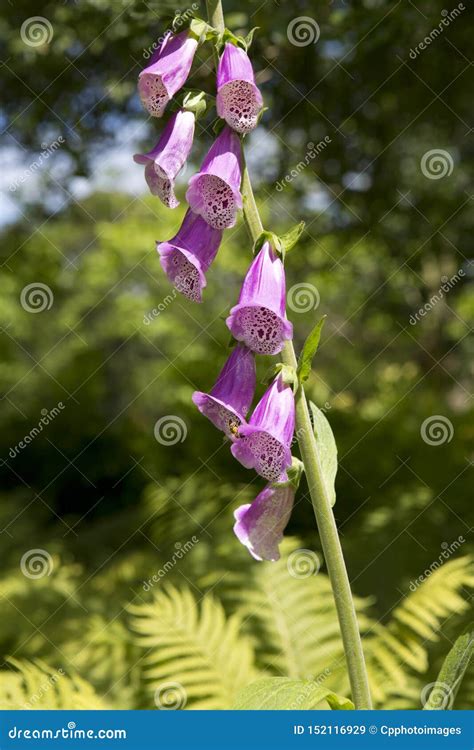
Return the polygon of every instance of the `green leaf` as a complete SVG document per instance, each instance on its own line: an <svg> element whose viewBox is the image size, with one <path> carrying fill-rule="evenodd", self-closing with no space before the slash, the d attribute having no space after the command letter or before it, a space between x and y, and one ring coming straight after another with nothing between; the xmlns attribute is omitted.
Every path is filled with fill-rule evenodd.
<svg viewBox="0 0 474 750"><path fill-rule="evenodd" d="M168 684L175 684L177 693L176 697L180 708L223 710L228 709L237 696L239 689L258 677L258 672L254 665L255 660L253 646L249 638L243 634L242 619L236 614L227 616L221 603L208 593L198 601L189 587L177 588L170 586L155 593L152 601L130 605L129 609L133 616L132 627L137 634L137 644L145 650L142 665L145 678L150 682L150 694L155 693Z"/></svg>
<svg viewBox="0 0 474 750"><path fill-rule="evenodd" d="M198 18L194 18L191 22L189 27L191 35L200 43L211 40L211 39L215 38L217 33L215 29L202 19Z"/></svg>
<svg viewBox="0 0 474 750"><path fill-rule="evenodd" d="M302 221L294 226L285 234L280 236L279 239L281 244L283 256L293 248L297 243L304 230L306 222Z"/></svg>
<svg viewBox="0 0 474 750"><path fill-rule="evenodd" d="M250 684L238 694L234 709L239 710L303 710L325 707L320 705L325 699L332 709L343 709L354 708L353 704L347 699L337 695L316 682L311 681L295 680L287 678L276 677L263 679Z"/></svg>
<svg viewBox="0 0 474 750"><path fill-rule="evenodd" d="M217 118L216 119L213 124L212 128L214 133L217 135L221 132L226 125L225 121L223 119Z"/></svg>
<svg viewBox="0 0 474 750"><path fill-rule="evenodd" d="M335 484L335 479L337 472L337 448L334 436L330 425L325 415L314 403L310 402L310 406L313 422L313 426L319 458L327 491L332 505L336 502Z"/></svg>
<svg viewBox="0 0 474 750"><path fill-rule="evenodd" d="M292 464L287 470L288 481L287 483L294 486L295 490L298 489L301 477L304 471L304 466L303 462L296 457L292 455ZM277 483L280 484L286 484L284 483Z"/></svg>
<svg viewBox="0 0 474 750"><path fill-rule="evenodd" d="M19 710L32 709L55 710L87 710L106 709L112 707L96 693L94 687L77 674L73 673L66 674L62 668L57 669L47 665L40 660L30 661L9 658L8 662L14 669L0 671L0 710Z"/></svg>
<svg viewBox="0 0 474 750"><path fill-rule="evenodd" d="M307 380L311 371L312 361L318 348L322 329L327 316L323 316L310 333L305 342L299 357L297 371L299 382L302 383Z"/></svg>
<svg viewBox="0 0 474 750"><path fill-rule="evenodd" d="M245 40L243 37L236 35L230 30L226 28L219 36L219 44L221 47L228 42L233 44L236 46L245 46Z"/></svg>
<svg viewBox="0 0 474 750"><path fill-rule="evenodd" d="M286 233L280 236L270 231L263 231L254 243L254 254L256 254L261 248L264 242L268 241L277 252L282 256L282 260L284 260L286 253L293 248L304 230L305 224L304 222L300 222Z"/></svg>
<svg viewBox="0 0 474 750"><path fill-rule="evenodd" d="M346 698L334 693L330 693L326 696L326 700L332 710L354 710L355 708L354 703L350 699Z"/></svg>
<svg viewBox="0 0 474 750"><path fill-rule="evenodd" d="M260 124L260 122L265 112L269 110L269 108L264 106L265 107L262 107L257 116L257 120L256 125Z"/></svg>
<svg viewBox="0 0 474 750"><path fill-rule="evenodd" d="M185 96L183 100L183 108L194 113L197 118L205 113L207 107L206 100L206 95L204 91L189 91Z"/></svg>
<svg viewBox="0 0 474 750"><path fill-rule="evenodd" d="M465 673L473 656L474 648L474 632L472 629L459 637L452 648L449 652L442 666L436 682L429 686L431 689L427 700L423 708L426 710L435 710L452 709L454 701Z"/></svg>
<svg viewBox="0 0 474 750"><path fill-rule="evenodd" d="M253 41L253 39L255 32L261 27L255 27L250 30L250 31L245 38L245 46L247 51L249 47L250 47Z"/></svg>

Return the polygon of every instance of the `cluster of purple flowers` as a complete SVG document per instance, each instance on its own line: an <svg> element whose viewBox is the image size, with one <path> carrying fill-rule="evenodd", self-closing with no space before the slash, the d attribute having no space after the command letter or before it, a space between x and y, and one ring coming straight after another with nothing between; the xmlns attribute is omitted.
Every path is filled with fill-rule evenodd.
<svg viewBox="0 0 474 750"><path fill-rule="evenodd" d="M251 504L241 506L235 512L235 534L256 559L275 560L279 558L278 546L289 518L294 500L294 487L286 474L292 463L290 447L294 433L295 409L293 392L280 375L276 377L248 418L256 387L255 354L275 355L281 351L285 341L292 338L292 326L286 316L286 289L283 262L267 240L257 254L246 274L237 304L233 306L226 321L236 343L210 393L194 392L193 400L198 409L231 441L231 453L244 467L253 469L269 483ZM263 103L247 53L231 42L227 42L220 57L217 74L217 115L227 122L207 154L198 173L190 179L186 196L189 207L176 237L156 244L162 267L175 288L192 301L201 302L207 271L218 251L224 229L234 226L238 209L242 208L242 159L240 135L245 135L256 126ZM169 101L184 84L189 74L198 43L188 31L176 35L168 33L146 69L140 73L138 87L142 103L152 116L161 118ZM173 208L180 205L174 193L174 181L191 151L196 118L193 112L182 109L170 117L155 148L148 153L135 155L135 162L145 165L145 177L150 189L166 206Z"/></svg>

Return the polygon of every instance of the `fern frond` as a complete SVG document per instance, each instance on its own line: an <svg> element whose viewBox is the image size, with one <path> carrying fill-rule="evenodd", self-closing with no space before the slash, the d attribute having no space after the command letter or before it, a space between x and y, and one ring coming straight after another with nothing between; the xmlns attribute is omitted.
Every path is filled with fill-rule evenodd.
<svg viewBox="0 0 474 750"><path fill-rule="evenodd" d="M81 630L77 637L67 641L62 650L68 660L69 665L103 694L110 698L116 708L125 709L140 707L141 695L141 671L140 664L141 650L134 644L132 634L120 619L111 620L103 615L93 615L83 622Z"/></svg>
<svg viewBox="0 0 474 750"><path fill-rule="evenodd" d="M51 570L50 574L35 578L29 577L23 573L20 566L6 573L0 581L0 601L3 615L0 619L0 640L3 654L16 653L21 658L44 658L49 662L50 644L41 631L42 623L48 619L48 636L54 642L59 644L66 619L76 617L80 608L76 593L79 587L79 575L82 571L80 566L61 562L59 557L53 556L51 560Z"/></svg>
<svg viewBox="0 0 474 750"><path fill-rule="evenodd" d="M322 680L325 686L343 693L348 684L344 681L345 660L331 587L328 577L321 572L304 578L292 576L288 566L288 555L303 546L297 538L287 538L281 546L282 556L277 563L262 563L253 567L253 578L238 588L241 598L239 612L244 620L246 629L254 637L260 666L274 674L303 679ZM356 604L362 626L367 627L372 624L364 613L367 603L357 598Z"/></svg>
<svg viewBox="0 0 474 750"><path fill-rule="evenodd" d="M75 674L66 675L62 669L56 670L38 661L33 662L10 659L9 663L16 669L1 671L0 686L0 710L12 709L16 710L31 709L91 710L111 708L95 692L92 686Z"/></svg>
<svg viewBox="0 0 474 750"><path fill-rule="evenodd" d="M474 573L471 557L465 556L446 562L427 578L394 609L387 625L375 625L371 633L364 640L364 648L368 665L371 685L378 702L389 708L394 707L390 701L392 695L408 695L414 688L413 674L424 675L429 667L429 647L431 643L439 640L444 620L452 615L460 615L469 609L469 604L461 594L464 589L474 585ZM419 689L414 707L419 709Z"/></svg>
<svg viewBox="0 0 474 750"><path fill-rule="evenodd" d="M329 578L322 573L304 578L294 578L288 571L288 553L303 546L298 540L287 538L282 546L282 559L276 563L263 563L253 568L252 576L235 584L235 591L240 593L241 600L239 610L246 630L253 638L259 666L271 673L293 678L320 680L323 686L348 695L345 660ZM421 686L420 675L427 671L430 644L439 638L443 620L453 614L462 614L469 606L461 594L462 589L474 583L470 559L465 557L447 562L395 608L387 624L376 623L368 611L368 601L355 599L374 702L379 707L418 708Z"/></svg>
<svg viewBox="0 0 474 750"><path fill-rule="evenodd" d="M236 693L258 676L254 663L254 655L249 640L240 634L242 620L236 615L227 618L222 605L209 595L204 596L199 607L190 589L184 588L179 590L171 586L165 591L157 593L151 603L130 606L133 617L132 627L138 634L137 643L148 650L144 658L145 674L155 694L155 703L160 706L160 697L170 684L177 685L181 692L180 708L227 709L232 706Z"/></svg>

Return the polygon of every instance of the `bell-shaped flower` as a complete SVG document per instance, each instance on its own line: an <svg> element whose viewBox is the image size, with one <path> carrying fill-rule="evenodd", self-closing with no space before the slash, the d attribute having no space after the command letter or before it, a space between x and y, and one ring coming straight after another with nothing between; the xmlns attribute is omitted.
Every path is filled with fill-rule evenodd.
<svg viewBox="0 0 474 750"><path fill-rule="evenodd" d="M293 337L293 326L286 318L286 289L284 268L281 260L272 249L269 243L265 242L249 269L244 280L237 305L232 308L226 322L228 327L235 338L243 342L255 353L273 355L281 351L284 341Z"/></svg>
<svg viewBox="0 0 474 750"><path fill-rule="evenodd" d="M294 432L295 416L294 394L291 387L284 384L280 374L273 382L256 407L248 423L240 425L237 438L233 444L231 450L235 458L246 468L252 468L269 481L273 482L277 481L291 464L292 460L290 448Z"/></svg>
<svg viewBox="0 0 474 750"><path fill-rule="evenodd" d="M198 43L186 30L176 35L170 32L166 34L162 43L152 59L151 64L139 74L138 85L138 91L142 102L149 114L155 117L162 116L170 99L181 89L188 77Z"/></svg>
<svg viewBox="0 0 474 750"><path fill-rule="evenodd" d="M248 133L256 127L259 114L263 105L261 93L255 83L254 75L250 59L245 51L231 43L226 43L223 53L219 61L217 76L217 112L219 117L223 118L232 129L240 133Z"/></svg>
<svg viewBox="0 0 474 750"><path fill-rule="evenodd" d="M133 158L136 163L145 165L145 177L151 193L158 196L165 206L172 208L178 207L179 203L174 192L174 184L176 177L185 163L192 146L195 124L195 117L193 113L185 110L180 110L169 119L157 144L151 151L143 154L135 154Z"/></svg>
<svg viewBox="0 0 474 750"><path fill-rule="evenodd" d="M206 156L199 172L190 179L186 198L192 210L200 215L214 228L221 229L234 226L238 209L242 208L242 198L240 192L242 173L242 160L240 139L230 128L225 127L216 139Z"/></svg>
<svg viewBox="0 0 474 750"><path fill-rule="evenodd" d="M241 543L246 546L253 557L258 560L276 561L280 558L279 545L283 538L283 533L291 514L294 502L295 486L286 480L286 475L282 476L280 483L267 486L255 499L252 503L243 505L235 510L234 515L236 522L234 526L234 532Z"/></svg>
<svg viewBox="0 0 474 750"><path fill-rule="evenodd" d="M169 279L176 289L191 300L198 302L202 302L202 289L207 285L205 274L217 254L222 237L222 231L212 228L199 216L188 209L182 224L175 237L165 242L157 242L156 249L160 256L160 262Z"/></svg>
<svg viewBox="0 0 474 750"><path fill-rule="evenodd" d="M237 434L238 429L245 420L254 396L256 376L254 354L240 343L234 349L227 360L210 394L195 392L192 398L199 411L207 417L216 427L224 432L230 439L234 440Z"/></svg>

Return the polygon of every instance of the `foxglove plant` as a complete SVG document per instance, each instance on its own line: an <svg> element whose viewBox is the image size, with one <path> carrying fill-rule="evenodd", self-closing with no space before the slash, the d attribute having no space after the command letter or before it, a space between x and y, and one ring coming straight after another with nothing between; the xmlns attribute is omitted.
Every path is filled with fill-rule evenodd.
<svg viewBox="0 0 474 750"><path fill-rule="evenodd" d="M176 235L170 240L156 243L156 249L160 257L162 267L171 282L177 290L189 299L196 302L202 302L202 291L207 283L205 274L217 254L222 238L222 231L213 228L198 215L188 210L181 226Z"/></svg>
<svg viewBox="0 0 474 750"><path fill-rule="evenodd" d="M278 560L278 547L290 515L303 466L335 599L355 708L372 707L356 614L332 508L332 497L323 466L324 457L315 438L303 385L308 375L319 339L321 323L309 334L298 363L292 342L293 328L286 316L283 254L298 240L299 228L280 239L270 232L264 232L247 169L243 169L241 138L256 126L263 104L246 50L248 42L225 29L221 0L207 0L209 24L197 20L188 32L167 35L151 65L140 74L139 93L149 113L160 118L170 100L183 85L189 73L198 41L216 40L221 55L217 68L217 113L226 123L206 156L199 172L190 179L186 197L190 207L175 238L156 244L161 263L172 284L190 300L201 302L206 273L220 246L223 229L234 226L238 209L244 207L244 216L251 235L259 251L246 274L237 304L232 307L226 322L237 343L209 394L198 391L193 394L194 405L230 440L232 455L245 467L252 468L269 482L252 503L236 508L234 532L256 560ZM136 158L147 165L149 186L170 206L177 203L172 184L189 151L192 136L177 116L169 122L155 150ZM254 354L274 355L282 352L276 376L247 421L255 386ZM178 156L179 169L167 170L160 161L166 149ZM291 456L295 421L303 464ZM170 188L158 184L154 175L170 183ZM300 467L295 473L295 461Z"/></svg>
<svg viewBox="0 0 474 750"><path fill-rule="evenodd" d="M239 433L239 429L244 423L254 397L256 376L254 356L251 351L242 344L238 344L234 349L225 364L214 386L209 394L201 392L195 392L192 398L199 411L209 419L222 432L233 441Z"/></svg>
<svg viewBox="0 0 474 750"><path fill-rule="evenodd" d="M203 161L200 172L190 179L186 198L192 210L199 214L214 228L221 229L234 226L236 221L237 210L242 208L242 199L240 191L242 176L242 169L241 146L239 138L229 127L225 127L217 138Z"/></svg>
<svg viewBox="0 0 474 750"><path fill-rule="evenodd" d="M292 339L293 328L286 316L286 285L283 264L267 241L263 246L251 265L244 280L237 305L232 308L226 322L231 332L236 339L243 342L256 353L274 355L281 351L285 340Z"/></svg>
<svg viewBox="0 0 474 750"><path fill-rule="evenodd" d="M295 421L295 408L292 388L284 383L280 374L265 393L255 409L248 423L241 426L238 431L238 438L232 446L232 454L244 467L255 469L259 475L270 481L277 481L292 462L290 445L293 437Z"/></svg>
<svg viewBox="0 0 474 750"><path fill-rule="evenodd" d="M216 106L218 116L224 119L231 128L242 134L248 133L256 127L263 104L261 93L256 85L252 65L246 51L229 42L225 44L224 50L219 62L217 74L217 93Z"/></svg>
<svg viewBox="0 0 474 750"><path fill-rule="evenodd" d="M186 162L192 146L195 127L195 116L192 111L180 110L169 119L156 146L147 153L134 155L134 161L145 166L145 178L152 194L157 195L167 208L176 208L179 204L174 192L174 180Z"/></svg>
<svg viewBox="0 0 474 750"><path fill-rule="evenodd" d="M139 74L138 91L143 105L150 115L161 118L169 101L182 87L187 80L198 44L197 40L186 30L176 35L168 31L153 58L150 65Z"/></svg>
<svg viewBox="0 0 474 750"><path fill-rule="evenodd" d="M289 520L293 508L295 493L295 487L284 474L280 482L267 485L258 495L252 503L239 506L234 512L235 519L234 532L241 543L248 548L252 556L257 560L277 561L280 557L279 544L282 540L284 530Z"/></svg>

